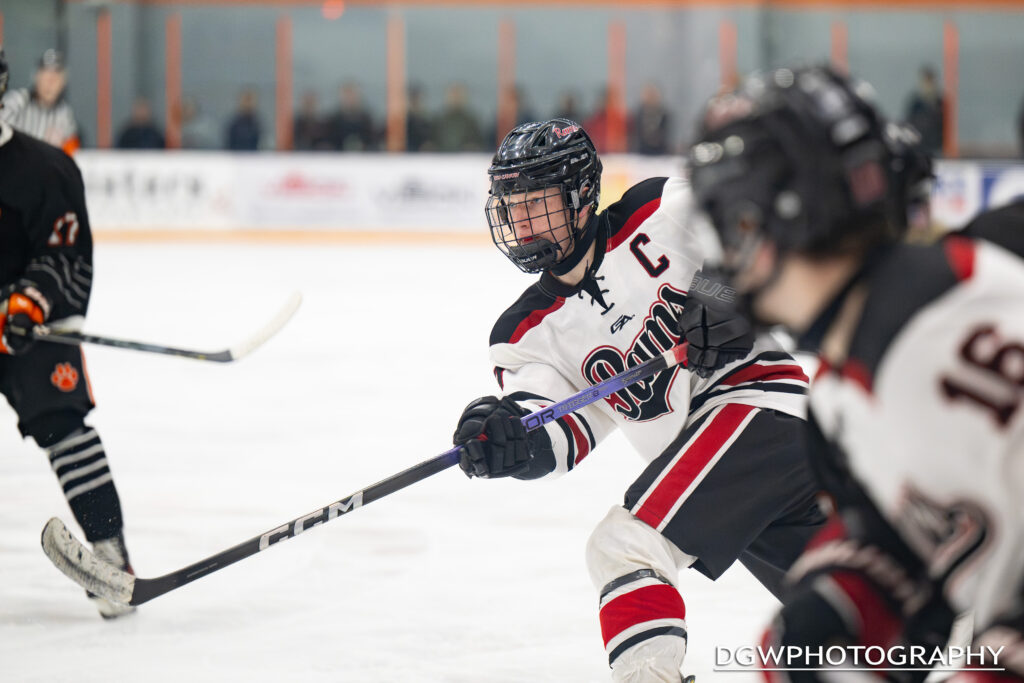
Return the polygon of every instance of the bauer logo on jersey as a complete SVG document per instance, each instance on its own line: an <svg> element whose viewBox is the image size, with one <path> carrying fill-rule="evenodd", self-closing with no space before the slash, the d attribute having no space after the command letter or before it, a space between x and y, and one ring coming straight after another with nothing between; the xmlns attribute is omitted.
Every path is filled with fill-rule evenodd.
<svg viewBox="0 0 1024 683"><path fill-rule="evenodd" d="M58 389L63 392L72 392L77 386L79 378L79 372L69 363L66 362L57 364L50 378L52 384Z"/></svg>
<svg viewBox="0 0 1024 683"><path fill-rule="evenodd" d="M686 301L686 293L665 283L659 289L659 298L651 307L650 312L643 322L642 329L625 352L611 346L603 346L593 350L583 363L583 375L589 383L596 384L649 360L675 346L681 340L675 328ZM680 368L663 371L646 381L636 383L604 399L617 411L630 421L645 421L657 418L672 411L668 396L675 377Z"/></svg>

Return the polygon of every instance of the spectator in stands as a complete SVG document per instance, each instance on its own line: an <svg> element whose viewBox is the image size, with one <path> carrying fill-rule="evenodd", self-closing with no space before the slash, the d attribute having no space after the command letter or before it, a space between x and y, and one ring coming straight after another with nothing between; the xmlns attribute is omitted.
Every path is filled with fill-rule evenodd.
<svg viewBox="0 0 1024 683"><path fill-rule="evenodd" d="M299 110L294 117L293 126L293 148L299 151L322 150L331 149L332 145L325 120L319 115L316 91L307 91L301 96Z"/></svg>
<svg viewBox="0 0 1024 683"><path fill-rule="evenodd" d="M934 156L942 152L944 133L944 101L937 80L936 74L933 68L929 66L925 66L920 69L918 87L911 95L907 104L905 119L920 132L923 147Z"/></svg>
<svg viewBox="0 0 1024 683"><path fill-rule="evenodd" d="M601 93L594 113L583 122L583 126L591 137L599 154L625 151L625 144L628 139L629 124L626 113L622 106L622 98L616 90L607 86Z"/></svg>
<svg viewBox="0 0 1024 683"><path fill-rule="evenodd" d="M641 96L641 101L632 118L632 128L631 143L632 151L645 155L664 155L672 152L670 140L671 124L671 118L667 109L663 104L661 92L657 85L649 83L644 86Z"/></svg>
<svg viewBox="0 0 1024 683"><path fill-rule="evenodd" d="M359 85L351 81L342 85L339 90L339 107L327 120L327 129L332 148L341 151L366 151L376 149L378 136L371 116L363 101L362 91Z"/></svg>
<svg viewBox="0 0 1024 683"><path fill-rule="evenodd" d="M178 110L178 114L180 125L181 147L185 149L194 149L209 150L218 148L216 128L210 119L205 115L197 101L191 97L187 96L182 98Z"/></svg>
<svg viewBox="0 0 1024 683"><path fill-rule="evenodd" d="M70 154L80 146L79 128L72 108L65 98L67 79L66 67L63 54L53 49L47 49L38 62L32 89L25 88L10 90L4 95L0 117L13 127L27 134L61 148Z"/></svg>
<svg viewBox="0 0 1024 683"><path fill-rule="evenodd" d="M154 122L151 107L147 98L139 96L133 102L129 121L121 131L118 137L116 147L123 149L163 149L165 145L165 138Z"/></svg>
<svg viewBox="0 0 1024 683"><path fill-rule="evenodd" d="M577 94L572 91L564 91L559 97L559 102L554 115L555 118L565 118L577 122L581 122L583 115L578 106L578 101Z"/></svg>
<svg viewBox="0 0 1024 683"><path fill-rule="evenodd" d="M445 107L438 117L435 127L435 136L439 150L445 152L481 151L484 146L483 135L479 118L469 106L466 88L462 83L452 83L446 90Z"/></svg>
<svg viewBox="0 0 1024 683"><path fill-rule="evenodd" d="M408 151L413 152L429 151L437 148L433 135L434 122L426 107L422 88L417 85L411 86L408 93L406 123L406 146Z"/></svg>
<svg viewBox="0 0 1024 683"><path fill-rule="evenodd" d="M261 134L261 125L258 113L258 99L256 91L251 88L246 88L239 94L238 108L228 124L226 135L226 149L234 151L254 151L259 149Z"/></svg>
<svg viewBox="0 0 1024 683"><path fill-rule="evenodd" d="M533 122L538 120L536 113L532 107L524 89L518 85L510 88L510 99L515 109L515 122L517 126L526 123Z"/></svg>
<svg viewBox="0 0 1024 683"><path fill-rule="evenodd" d="M505 123L505 130L497 130L492 126L488 132L487 139L495 141L494 145L499 145L501 141L512 128L525 123L534 122L538 119L528 100L522 87L517 85L509 87L505 90L505 96L500 100L499 111L496 122L499 126Z"/></svg>

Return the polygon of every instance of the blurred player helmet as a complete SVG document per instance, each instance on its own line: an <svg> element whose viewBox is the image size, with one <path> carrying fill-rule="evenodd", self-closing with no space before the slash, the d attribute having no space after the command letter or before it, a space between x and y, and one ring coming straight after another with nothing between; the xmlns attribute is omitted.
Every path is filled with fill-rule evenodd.
<svg viewBox="0 0 1024 683"><path fill-rule="evenodd" d="M899 238L905 224L893 146L886 133L886 124L873 103L871 87L824 66L793 69L783 68L748 78L736 92L717 98L709 104L700 138L688 155L694 192L698 202L714 223L726 252L733 254L731 271L753 255L761 239L773 243L780 252L797 251L812 254L834 253L853 245L865 245Z"/></svg>
<svg viewBox="0 0 1024 683"><path fill-rule="evenodd" d="M9 69L2 45L0 45L0 98L2 98L8 87L9 73Z"/></svg>
<svg viewBox="0 0 1024 683"><path fill-rule="evenodd" d="M582 210L589 206L596 208L598 203L602 165L593 142L580 125L570 119L557 118L546 121L522 124L513 129L502 141L488 170L491 184L486 213L493 240L500 250L524 272L535 273L550 269L566 273L581 260L596 232L596 221L592 216L582 225L576 225ZM544 205L531 208L530 217L542 217L552 229L534 233L527 238L517 237L513 227L513 215L522 209L527 194L551 189L557 190L546 194L561 198L561 203L548 201L546 196L537 203ZM567 224L568 230L557 230Z"/></svg>
<svg viewBox="0 0 1024 683"><path fill-rule="evenodd" d="M886 139L892 153L895 176L897 183L897 199L903 203L902 213L906 218L907 230L925 235L931 227L930 201L934 175L933 159L923 145L919 132L910 124L893 122L886 126Z"/></svg>

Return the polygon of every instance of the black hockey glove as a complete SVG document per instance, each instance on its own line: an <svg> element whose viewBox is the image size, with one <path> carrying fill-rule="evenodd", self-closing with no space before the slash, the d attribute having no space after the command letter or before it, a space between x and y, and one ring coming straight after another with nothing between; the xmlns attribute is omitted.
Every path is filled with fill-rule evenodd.
<svg viewBox="0 0 1024 683"><path fill-rule="evenodd" d="M454 444L463 446L459 464L467 477L496 478L524 474L529 468L532 457L526 429L521 425L520 418L526 414L512 399L487 396L475 400L468 405L461 416L453 438Z"/></svg>
<svg viewBox="0 0 1024 683"><path fill-rule="evenodd" d="M683 339L689 343L687 354L688 368L702 378L706 378L726 365L748 355L752 349L755 336L750 322L736 309L733 289L699 273L694 276L683 312L679 320L677 330Z"/></svg>
<svg viewBox="0 0 1024 683"><path fill-rule="evenodd" d="M42 324L45 319L44 310L36 300L20 291L13 291L0 305L0 309L3 313L3 317L0 321L0 353L12 355L20 355L28 351L33 344L32 329L36 324Z"/></svg>

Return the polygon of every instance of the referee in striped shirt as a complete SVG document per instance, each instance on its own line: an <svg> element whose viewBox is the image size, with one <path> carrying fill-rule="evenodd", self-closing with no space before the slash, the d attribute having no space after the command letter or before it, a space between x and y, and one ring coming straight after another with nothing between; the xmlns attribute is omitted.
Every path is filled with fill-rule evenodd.
<svg viewBox="0 0 1024 683"><path fill-rule="evenodd" d="M53 49L47 49L39 60L32 90L24 88L7 92L3 99L0 118L18 130L63 149L66 153L71 154L80 146L78 128L71 105L63 98L67 79L64 60L61 53Z"/></svg>

